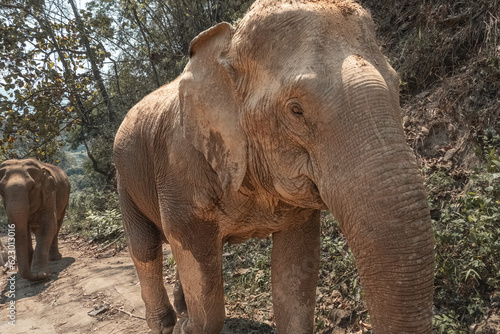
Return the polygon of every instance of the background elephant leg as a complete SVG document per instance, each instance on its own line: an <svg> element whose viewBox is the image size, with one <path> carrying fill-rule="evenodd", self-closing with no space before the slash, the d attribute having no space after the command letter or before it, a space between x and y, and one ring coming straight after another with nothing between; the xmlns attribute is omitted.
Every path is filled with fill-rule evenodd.
<svg viewBox="0 0 500 334"><path fill-rule="evenodd" d="M53 240L53 236L57 228L53 219L53 216L49 218L41 219L39 228L34 231L36 239L36 246L33 254L33 258L31 266L32 276L32 280L41 280L46 278L50 276L49 263L49 253L51 245Z"/></svg>
<svg viewBox="0 0 500 334"><path fill-rule="evenodd" d="M205 234L202 241L194 245L196 248L194 255L192 250L182 246L181 244L175 241L170 242L174 256L176 260L180 280L182 283L182 289L187 307L188 317L179 319L173 334L219 334L224 324L225 318L222 267L222 245L218 239L214 236L213 240Z"/></svg>
<svg viewBox="0 0 500 334"><path fill-rule="evenodd" d="M320 251L320 211L311 214L309 218L287 230L273 233L272 266L272 286L273 306L278 334L309 334L313 333L315 301L319 267Z"/></svg>
<svg viewBox="0 0 500 334"><path fill-rule="evenodd" d="M186 317L187 315L187 307L183 290L178 271L176 273L176 279L173 292L174 296L174 307L178 316L181 317Z"/></svg>
<svg viewBox="0 0 500 334"><path fill-rule="evenodd" d="M62 257L61 253L59 252L58 241L58 237L62 224L63 218L61 218L57 223L57 230L53 238L50 249L49 256L49 260L53 261L61 259ZM63 216L64 218L64 214L63 212Z"/></svg>

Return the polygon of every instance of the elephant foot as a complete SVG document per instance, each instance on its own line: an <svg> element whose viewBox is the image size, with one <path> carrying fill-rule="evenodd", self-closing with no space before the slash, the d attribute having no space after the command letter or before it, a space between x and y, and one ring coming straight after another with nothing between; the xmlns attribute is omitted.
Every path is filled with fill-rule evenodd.
<svg viewBox="0 0 500 334"><path fill-rule="evenodd" d="M173 334L174 326L171 326L167 328L163 327L155 330L152 329L150 333L153 334Z"/></svg>
<svg viewBox="0 0 500 334"><path fill-rule="evenodd" d="M188 317L179 318L172 334L196 334L198 333L217 334L221 332L223 328L224 323L224 319L213 323L206 324L201 327L197 326L193 326L193 324Z"/></svg>
<svg viewBox="0 0 500 334"><path fill-rule="evenodd" d="M49 257L49 260L52 261L56 261L62 259L62 255L61 253L57 251L58 252L51 253Z"/></svg>
<svg viewBox="0 0 500 334"><path fill-rule="evenodd" d="M48 265L37 265L35 264L31 269L30 278L29 276L28 280L33 281L39 281L47 279L50 277L50 269L49 271Z"/></svg>
<svg viewBox="0 0 500 334"><path fill-rule="evenodd" d="M180 318L177 323L174 329L173 334L188 334L192 333L188 330L189 318L185 317L187 318Z"/></svg>
<svg viewBox="0 0 500 334"><path fill-rule="evenodd" d="M36 270L31 272L27 272L19 271L18 274L19 276L31 282L40 281L47 279L50 277L50 273L47 271L40 270L38 271Z"/></svg>
<svg viewBox="0 0 500 334"><path fill-rule="evenodd" d="M172 334L174 330L174 327L177 321L177 317L175 312L172 308L168 313L160 317L146 316L148 325L151 330L151 334Z"/></svg>
<svg viewBox="0 0 500 334"><path fill-rule="evenodd" d="M47 272L49 271L34 271L36 272L32 272L31 276L27 279L30 281L39 281L47 279L50 277L50 273Z"/></svg>
<svg viewBox="0 0 500 334"><path fill-rule="evenodd" d="M35 272L28 275L19 275L29 281L34 282L36 282L44 280L50 278L50 274L49 274L45 272Z"/></svg>

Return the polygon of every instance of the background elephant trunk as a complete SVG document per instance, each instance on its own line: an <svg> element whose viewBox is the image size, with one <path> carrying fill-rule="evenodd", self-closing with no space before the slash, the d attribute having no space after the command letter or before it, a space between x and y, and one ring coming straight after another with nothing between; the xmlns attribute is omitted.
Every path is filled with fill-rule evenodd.
<svg viewBox="0 0 500 334"><path fill-rule="evenodd" d="M31 279L31 274L32 246L28 243L31 243L31 238L28 223L30 208L27 191L24 189L16 189L16 191L11 192L12 195L8 196L9 199L5 202L5 206L9 223L15 225L15 235L16 255L18 266L19 275L26 279Z"/></svg>
<svg viewBox="0 0 500 334"><path fill-rule="evenodd" d="M399 113L399 104L397 95L375 69L365 62L362 66L354 62L343 71L345 102L350 108L341 121L342 133L350 137L340 138L338 133L332 134L332 140L342 144L342 151L350 154L331 153L335 157L321 167L324 172L318 183L321 196L341 226L355 257L375 333L431 333L434 258L433 251L434 243L427 200L413 153L406 144ZM331 144L322 148L328 150Z"/></svg>

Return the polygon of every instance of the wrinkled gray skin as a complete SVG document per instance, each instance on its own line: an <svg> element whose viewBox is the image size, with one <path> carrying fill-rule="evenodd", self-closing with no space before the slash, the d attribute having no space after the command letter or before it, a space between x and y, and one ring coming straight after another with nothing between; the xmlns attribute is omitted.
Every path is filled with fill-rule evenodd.
<svg viewBox="0 0 500 334"><path fill-rule="evenodd" d="M179 78L147 96L129 112L117 134L114 149L127 242L139 276L149 325L153 333L219 333L224 323L222 251L224 242L235 243L251 238L272 235L273 247L271 265L274 310L278 334L312 333L319 260L320 210L329 209L337 219L355 255L375 334L431 333L431 312L433 288L433 237L426 198L414 156L406 144L400 118L398 78L377 47L372 19L360 6L346 1L268 1L256 2L236 28L224 22L202 33L191 43L189 63ZM182 285L175 288L177 314L188 313L178 319L164 289L162 275L162 242L170 242Z"/></svg>
<svg viewBox="0 0 500 334"><path fill-rule="evenodd" d="M15 224L15 234L16 256L18 264L18 270L21 277L31 281L43 280L50 276L49 265L49 260L57 260L62 258L58 248L58 235L69 199L70 187L69 180L61 168L32 159L6 160L0 166L0 191L8 218L9 224ZM36 247L33 251L31 232L35 234L36 240Z"/></svg>

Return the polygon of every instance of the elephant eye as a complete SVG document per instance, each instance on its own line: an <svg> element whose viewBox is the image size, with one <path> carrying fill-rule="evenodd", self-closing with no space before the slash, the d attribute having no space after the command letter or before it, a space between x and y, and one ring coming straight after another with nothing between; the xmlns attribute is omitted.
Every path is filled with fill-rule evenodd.
<svg viewBox="0 0 500 334"><path fill-rule="evenodd" d="M288 106L291 112L296 115L303 115L303 110L301 106L298 103L294 101L289 103Z"/></svg>

